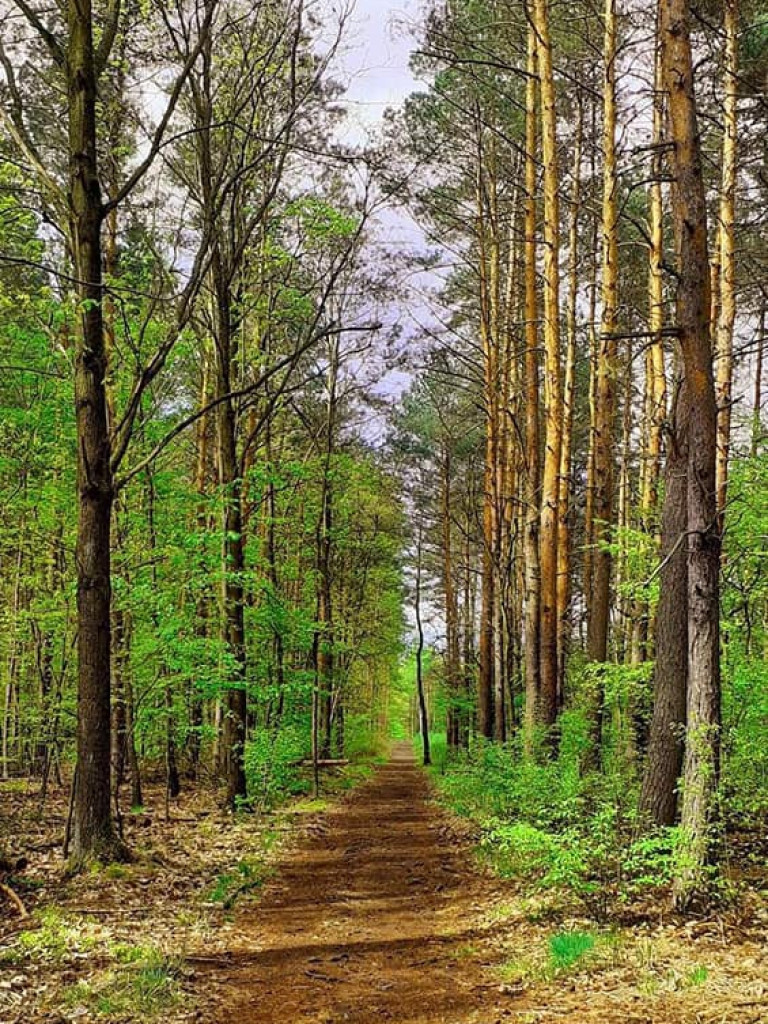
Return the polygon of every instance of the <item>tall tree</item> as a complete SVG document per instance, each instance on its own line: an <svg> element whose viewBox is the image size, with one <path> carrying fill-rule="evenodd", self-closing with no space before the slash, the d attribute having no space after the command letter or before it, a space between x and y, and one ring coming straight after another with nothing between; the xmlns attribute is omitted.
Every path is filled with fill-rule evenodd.
<svg viewBox="0 0 768 1024"><path fill-rule="evenodd" d="M719 595L720 546L716 497L717 411L713 373L713 357L710 330L710 300L706 197L698 123L691 39L691 12L688 0L661 0L660 16L663 80L668 99L670 135L674 146L670 160L673 175L672 208L677 257L676 317L685 378L684 395L688 405L687 517L685 534L688 578L687 590L688 696L681 824L685 840L674 888L676 905L685 909L706 885L705 869L712 847L719 767L720 733ZM658 658L663 661L668 652L659 648Z"/></svg>
<svg viewBox="0 0 768 1024"><path fill-rule="evenodd" d="M725 0L723 7L724 48L722 173L719 202L718 229L716 238L719 294L713 304L717 311L717 319L712 326L715 331L716 369L716 386L718 409L717 438L717 502L722 532L726 504L731 425L733 362L733 341L736 305L735 201L737 180L738 98L738 49L739 8L737 0Z"/></svg>
<svg viewBox="0 0 768 1024"><path fill-rule="evenodd" d="M541 590L540 531L540 438L538 320L537 255L537 207L536 200L537 178L537 69L535 29L532 25L528 29L526 104L524 232L524 309L525 455L525 513L524 528L525 632L524 636L525 662L525 740L528 753L532 752L534 730L539 718L539 704L541 689Z"/></svg>
<svg viewBox="0 0 768 1024"><path fill-rule="evenodd" d="M169 350L164 349L147 369L142 368L132 403L115 430L110 431L106 387L108 372L104 318L103 229L106 217L135 189L155 159L179 97L182 84L199 52L199 40L171 88L167 107L151 140L149 150L114 196L105 202L97 109L99 79L105 74L121 19L121 4L114 0L97 23L90 0L69 0L63 16L63 38L45 25L40 14L27 3L15 3L49 55L54 69L63 77L66 100L66 179L61 181L42 155L25 117L25 104L12 63L3 48L0 53L9 100L2 117L17 148L36 173L44 200L65 233L72 272L67 276L76 305L75 330L75 404L77 423L78 497L77 569L78 625L78 765L75 788L73 824L73 861L119 855L123 848L115 833L110 806L111 637L111 524L115 490L114 473L126 451L142 393L164 365ZM200 25L200 39L207 33L209 22Z"/></svg>
<svg viewBox="0 0 768 1024"><path fill-rule="evenodd" d="M586 539L592 548L591 591L588 595L587 654L590 660L598 663L607 661L610 611L611 570L612 566L610 542L614 519L614 452L616 408L618 304L619 271L618 260L618 216L616 138L616 79L617 33L615 0L606 0L604 10L603 64L604 68L603 97L604 102L602 147L603 155L601 320L597 351L595 394L591 440L593 448L593 482L592 535ZM591 741L589 759L592 764L599 763L602 738L603 704L604 696L600 676L595 676L593 706L590 711Z"/></svg>
<svg viewBox="0 0 768 1024"><path fill-rule="evenodd" d="M560 311L560 249L559 176L557 134L557 114L553 58L549 24L549 0L534 0L532 11L540 86L541 148L543 167L544 280L543 323L544 345L544 454L542 480L540 536L541 590L541 669L540 718L543 725L550 731L556 722L559 684L558 678L557 555L558 533L558 509L563 421L561 365Z"/></svg>

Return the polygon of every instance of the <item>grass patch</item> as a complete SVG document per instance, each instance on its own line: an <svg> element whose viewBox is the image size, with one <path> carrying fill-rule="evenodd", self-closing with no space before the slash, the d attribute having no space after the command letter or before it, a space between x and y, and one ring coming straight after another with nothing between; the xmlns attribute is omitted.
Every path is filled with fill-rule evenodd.
<svg viewBox="0 0 768 1024"><path fill-rule="evenodd" d="M478 952L478 948L475 944L469 943L458 947L453 954L454 958L457 960L465 960L477 956Z"/></svg>
<svg viewBox="0 0 768 1024"><path fill-rule="evenodd" d="M114 952L120 966L91 980L78 982L66 991L64 1002L70 1009L83 1008L106 1019L135 1017L143 1021L156 1019L178 1004L181 997L179 961L167 956L154 947L121 945L115 947Z"/></svg>
<svg viewBox="0 0 768 1024"><path fill-rule="evenodd" d="M35 963L62 964L73 957L90 953L100 944L101 936L99 927L91 923L76 923L54 909L46 909L34 915L33 920L39 922L39 926L19 932L10 945L0 952L0 963L21 964L30 962Z"/></svg>
<svg viewBox="0 0 768 1024"><path fill-rule="evenodd" d="M285 813L290 814L299 815L320 813L326 811L330 805L327 799L307 797L298 799L287 807Z"/></svg>
<svg viewBox="0 0 768 1024"><path fill-rule="evenodd" d="M111 863L106 866L103 872L105 877L111 880L122 880L130 877L131 872L129 867L124 864L118 863Z"/></svg>
<svg viewBox="0 0 768 1024"><path fill-rule="evenodd" d="M268 875L267 869L262 861L251 858L244 858L238 862L231 872L223 873L218 876L208 896L208 902L219 904L226 910L231 909L240 897L262 887Z"/></svg>
<svg viewBox="0 0 768 1024"><path fill-rule="evenodd" d="M596 938L592 933L576 931L564 931L551 936L549 940L549 964L554 972L558 973L566 971L581 960L596 947Z"/></svg>
<svg viewBox="0 0 768 1024"><path fill-rule="evenodd" d="M369 779L374 773L376 763L381 763L381 761L374 762L370 761L360 761L362 762L352 763L346 766L338 777L331 782L330 787L326 781L326 786L332 791L338 791L343 792L354 788Z"/></svg>
<svg viewBox="0 0 768 1024"><path fill-rule="evenodd" d="M515 985L542 982L550 982L576 972L598 972L619 966L626 958L622 935L616 932L597 933L567 929L563 929L553 933L545 940L538 943L530 942L524 947L515 950L516 955L500 966L499 971L504 982Z"/></svg>
<svg viewBox="0 0 768 1024"><path fill-rule="evenodd" d="M697 987L704 984L708 980L709 972L705 966L701 965L697 965L688 972L685 981L685 987L690 988Z"/></svg>

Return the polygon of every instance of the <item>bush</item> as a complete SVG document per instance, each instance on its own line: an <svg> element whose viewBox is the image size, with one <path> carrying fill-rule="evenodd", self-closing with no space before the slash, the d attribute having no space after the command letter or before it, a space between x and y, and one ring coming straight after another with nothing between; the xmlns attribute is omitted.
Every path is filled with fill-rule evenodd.
<svg viewBox="0 0 768 1024"><path fill-rule="evenodd" d="M621 759L610 760L604 773L582 773L580 766L586 739L586 721L578 711L569 711L561 717L561 745L557 760L525 758L517 742L502 745L478 741L471 750L454 753L435 765L433 776L444 800L454 811L481 825L480 852L502 876L522 880L531 889L564 889L577 897L598 919L608 915L612 907L670 882L678 831L669 828L651 836L636 837L637 780Z"/></svg>
<svg viewBox="0 0 768 1024"><path fill-rule="evenodd" d="M290 796L308 792L308 783L300 768L300 762L306 752L306 739L304 731L298 727L284 723L279 730L258 730L245 747L245 768L249 793L256 804L261 807L272 807Z"/></svg>

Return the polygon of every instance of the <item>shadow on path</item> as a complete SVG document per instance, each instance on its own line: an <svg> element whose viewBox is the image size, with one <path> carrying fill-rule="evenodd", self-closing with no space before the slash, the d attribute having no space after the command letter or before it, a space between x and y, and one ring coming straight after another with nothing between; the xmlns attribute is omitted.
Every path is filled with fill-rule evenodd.
<svg viewBox="0 0 768 1024"><path fill-rule="evenodd" d="M367 1024L385 1020L405 1024L493 1024L500 1020L494 997L498 982L482 962L487 929L478 927L479 908L487 884L474 869L457 841L451 837L438 810L428 800L428 784L424 773L415 765L409 745L395 747L392 760L324 818L288 857L258 903L242 922L248 943L226 959L226 985L225 1004L217 1019L222 1024L304 1024L308 1022Z"/></svg>

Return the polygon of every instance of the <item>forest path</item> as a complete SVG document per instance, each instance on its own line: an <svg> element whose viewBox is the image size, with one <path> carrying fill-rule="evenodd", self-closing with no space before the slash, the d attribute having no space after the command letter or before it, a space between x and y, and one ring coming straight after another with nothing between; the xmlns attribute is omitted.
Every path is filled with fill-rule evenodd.
<svg viewBox="0 0 768 1024"><path fill-rule="evenodd" d="M483 963L485 929L479 915L492 884L479 873L429 797L428 778L414 763L411 747L403 743L394 749L391 761L321 819L282 864L258 903L243 914L241 948L232 951L225 978L217 972L215 983L224 1004L216 1019L223 1024L319 1024L393 1022L400 1024L493 1024L503 1018L495 1008L499 982Z"/></svg>

